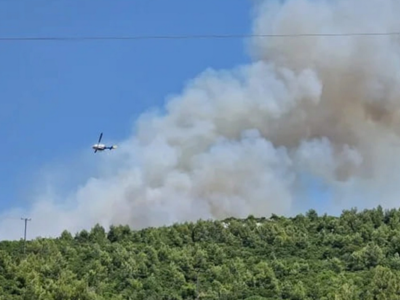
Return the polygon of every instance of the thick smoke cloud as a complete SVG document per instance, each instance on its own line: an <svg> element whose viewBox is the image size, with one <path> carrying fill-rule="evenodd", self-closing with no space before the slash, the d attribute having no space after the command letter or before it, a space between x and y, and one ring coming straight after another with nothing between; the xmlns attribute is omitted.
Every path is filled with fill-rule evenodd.
<svg viewBox="0 0 400 300"><path fill-rule="evenodd" d="M101 176L93 178L64 198L60 205L56 194L45 194L39 197L29 212L31 235L58 235L64 228L73 232L99 223L107 227L111 224L128 224L136 228L163 225L202 218L244 217L248 215L293 214L298 208L307 209L305 176L317 178L329 187L332 195L331 210L355 206L366 207L381 204L385 206L395 206L400 190L400 117L400 75L399 38L395 36L342 36L333 37L254 38L250 44L250 52L255 61L248 65L222 71L208 70L193 80L182 93L167 104L165 114L149 113L142 116L138 121L135 133L130 139L121 143L119 149L104 158ZM278 1L262 1L256 6L253 32L257 34L384 32L400 30L400 2L369 0L319 1L293 0L283 4ZM7 220L1 224L0 238L19 238L21 230Z"/></svg>

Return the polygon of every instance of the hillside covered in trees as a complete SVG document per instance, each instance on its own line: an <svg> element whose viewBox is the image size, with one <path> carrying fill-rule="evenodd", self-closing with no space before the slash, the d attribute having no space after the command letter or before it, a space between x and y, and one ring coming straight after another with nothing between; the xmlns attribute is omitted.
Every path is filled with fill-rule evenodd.
<svg viewBox="0 0 400 300"><path fill-rule="evenodd" d="M203 221L135 231L126 226L113 226L107 230L96 224L90 231L81 231L74 236L66 231L57 239L38 239L27 242L25 255L22 241L4 241L0 243L0 299L14 300L57 299L155 299L248 299L330 299L334 300L383 299L400 299L400 210L385 210L379 208L358 212L354 210L343 211L340 217L320 216L313 210L293 218L275 217L258 219L251 216L245 220L229 219L222 221Z"/></svg>

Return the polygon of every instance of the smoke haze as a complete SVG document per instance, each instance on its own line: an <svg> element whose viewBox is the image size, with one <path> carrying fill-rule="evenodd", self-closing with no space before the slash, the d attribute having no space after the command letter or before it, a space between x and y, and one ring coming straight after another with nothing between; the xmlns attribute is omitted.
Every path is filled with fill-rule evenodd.
<svg viewBox="0 0 400 300"><path fill-rule="evenodd" d="M398 36L333 36L327 37L255 38L248 45L254 63L229 70L207 70L191 81L180 95L168 101L165 114L148 113L139 118L133 137L119 144L119 149L103 157L101 176L89 179L61 200L59 194L51 188L36 199L28 214L33 220L29 225L30 236L57 236L65 229L75 232L99 223L106 227L112 224L128 224L136 228L165 225L177 222L211 218L242 217L249 215L293 214L298 208L307 209L307 187L302 180L304 176L316 177L330 188L332 199L328 206L332 210L352 207L387 206L396 206L400 188L400 114L400 49ZM371 0L320 1L292 0L283 4L278 1L260 1L254 9L253 34L391 32L400 30L400 2ZM0 238L20 238L21 230L5 219L0 226ZM18 213L9 211L7 215Z"/></svg>

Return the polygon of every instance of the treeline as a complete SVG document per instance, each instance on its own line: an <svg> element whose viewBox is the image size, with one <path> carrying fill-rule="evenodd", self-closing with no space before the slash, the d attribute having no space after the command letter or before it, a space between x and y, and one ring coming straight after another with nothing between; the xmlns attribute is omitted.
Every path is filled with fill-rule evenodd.
<svg viewBox="0 0 400 300"><path fill-rule="evenodd" d="M118 299L156 300L171 299L252 299L316 299L321 300L400 299L400 209L385 210L378 208L359 212L355 209L343 211L340 217L326 215L320 216L313 210L293 218L279 217L275 215L268 219L264 218L258 219L251 216L244 220L232 218L222 221L199 221L195 223L176 224L168 227L133 230L126 226L112 226L107 230L97 224L89 231L84 230L74 235L66 231L57 239L38 239L27 243L24 255L22 241L0 242L0 299L17 300L77 299L81 300Z"/></svg>

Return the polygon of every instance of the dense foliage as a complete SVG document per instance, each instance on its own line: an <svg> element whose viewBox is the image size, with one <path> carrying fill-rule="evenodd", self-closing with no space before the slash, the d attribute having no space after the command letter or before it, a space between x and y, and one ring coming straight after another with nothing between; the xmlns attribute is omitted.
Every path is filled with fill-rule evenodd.
<svg viewBox="0 0 400 300"><path fill-rule="evenodd" d="M244 220L231 218L223 221L199 221L195 223L176 224L170 227L152 228L135 231L126 226L113 226L107 231L98 224L89 231L84 230L73 236L66 231L57 239L38 239L27 242L25 255L22 241L0 242L0 299L24 299L28 300L47 299L197 299L293 299L357 300L362 299L400 299L400 210L385 210L378 208L359 212L355 209L343 212L340 217L324 215L319 217L313 210L293 218L286 218L273 215L270 219L250 217Z"/></svg>

